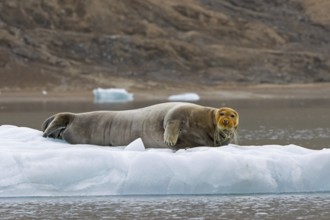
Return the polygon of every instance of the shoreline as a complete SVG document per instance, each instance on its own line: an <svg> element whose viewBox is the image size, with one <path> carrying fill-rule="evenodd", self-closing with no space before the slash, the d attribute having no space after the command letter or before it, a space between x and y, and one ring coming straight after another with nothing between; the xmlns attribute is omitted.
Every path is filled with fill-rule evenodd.
<svg viewBox="0 0 330 220"><path fill-rule="evenodd" d="M202 85L197 88L192 89L193 86L177 88L178 87L169 87L160 90L154 89L145 89L127 88L126 90L134 94L134 101L145 101L166 100L171 95L183 93L196 93L200 96L201 100L218 99L229 100L236 99L234 100L259 99L326 99L330 98L330 83L315 83L311 84L290 84L286 85L270 84L246 85L242 85L208 86ZM4 91L0 92L0 102L52 102L67 101L74 102L93 101L94 98L92 90L52 91L46 91L34 89L34 91L29 90L11 91Z"/></svg>

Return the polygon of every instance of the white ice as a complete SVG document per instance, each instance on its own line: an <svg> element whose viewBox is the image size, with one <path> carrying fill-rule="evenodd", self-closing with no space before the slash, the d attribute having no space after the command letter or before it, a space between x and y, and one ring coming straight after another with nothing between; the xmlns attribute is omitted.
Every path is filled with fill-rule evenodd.
<svg viewBox="0 0 330 220"><path fill-rule="evenodd" d="M182 93L184 94L179 94L170 96L169 95L168 100L173 101L198 101L200 98L198 94L194 93Z"/></svg>
<svg viewBox="0 0 330 220"><path fill-rule="evenodd" d="M312 150L294 145L281 146L277 145L253 146L244 146L230 145L216 148L208 147L201 147L173 152L169 149L145 149L141 139L138 139L127 146L117 147L104 147L89 145L70 145L63 141L42 137L41 131L28 128L4 125L0 129L0 197L43 196L75 196L112 195L197 194L231 194L309 192L319 192L330 191L330 149Z"/></svg>
<svg viewBox="0 0 330 220"><path fill-rule="evenodd" d="M125 89L117 88L110 88L108 89L98 88L93 90L94 100L94 101L99 103L110 102L125 102L132 101L133 99L133 95L132 93L128 93Z"/></svg>

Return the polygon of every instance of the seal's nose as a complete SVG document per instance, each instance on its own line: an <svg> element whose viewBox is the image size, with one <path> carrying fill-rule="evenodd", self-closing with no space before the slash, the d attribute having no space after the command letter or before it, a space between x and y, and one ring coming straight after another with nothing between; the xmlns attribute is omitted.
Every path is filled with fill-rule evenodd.
<svg viewBox="0 0 330 220"><path fill-rule="evenodd" d="M224 119L223 122L224 125L228 125L229 123L230 122L226 119Z"/></svg>

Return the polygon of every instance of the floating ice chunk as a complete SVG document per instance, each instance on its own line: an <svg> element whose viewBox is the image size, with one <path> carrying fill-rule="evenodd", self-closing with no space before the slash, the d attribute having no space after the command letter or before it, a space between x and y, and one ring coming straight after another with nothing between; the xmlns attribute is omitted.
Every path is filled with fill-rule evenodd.
<svg viewBox="0 0 330 220"><path fill-rule="evenodd" d="M29 128L2 125L0 129L0 197L47 196L85 196L108 195L139 195L200 194L238 194L263 193L330 192L330 149L312 150L294 145L283 145L245 146L231 145L220 147L200 147L175 151L168 149L145 149L140 138L125 147L104 147L92 145L71 145L63 141L42 137L42 132Z"/></svg>
<svg viewBox="0 0 330 220"><path fill-rule="evenodd" d="M173 101L196 101L200 99L199 95L195 93L182 93L184 94L179 94L170 96L169 95L168 100Z"/></svg>
<svg viewBox="0 0 330 220"><path fill-rule="evenodd" d="M143 143L141 138L139 138L135 140L125 147L125 150L132 151L145 151L145 147Z"/></svg>
<svg viewBox="0 0 330 220"><path fill-rule="evenodd" d="M133 95L132 93L128 93L125 89L117 88L112 88L106 89L98 88L93 90L94 97L94 101L97 102L103 103L104 102L125 102L132 101L133 99Z"/></svg>

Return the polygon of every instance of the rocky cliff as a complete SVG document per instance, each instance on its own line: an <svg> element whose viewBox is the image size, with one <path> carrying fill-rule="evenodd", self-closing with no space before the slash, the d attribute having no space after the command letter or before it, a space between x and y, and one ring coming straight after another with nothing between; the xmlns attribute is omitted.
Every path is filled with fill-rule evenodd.
<svg viewBox="0 0 330 220"><path fill-rule="evenodd" d="M197 84L214 85L233 83L247 84L254 83L297 83L330 82L330 1L324 0L167 0L17 0L5 0L0 2L0 90L43 89L58 91L81 90L99 87L133 87L141 89L154 86Z"/></svg>

